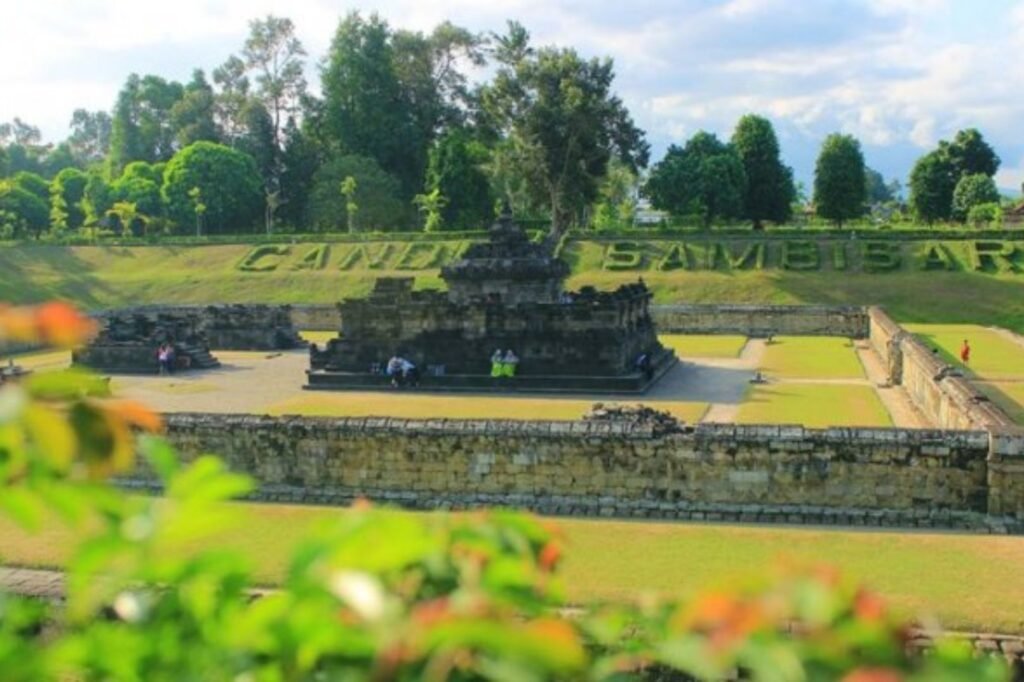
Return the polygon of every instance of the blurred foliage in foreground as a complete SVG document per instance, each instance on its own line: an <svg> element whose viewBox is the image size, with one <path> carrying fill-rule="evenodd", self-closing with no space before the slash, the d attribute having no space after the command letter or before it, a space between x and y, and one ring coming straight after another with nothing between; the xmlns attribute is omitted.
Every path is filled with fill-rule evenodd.
<svg viewBox="0 0 1024 682"><path fill-rule="evenodd" d="M233 529L234 520L223 502L252 490L252 480L228 471L217 457L205 456L184 466L159 434L160 418L139 404L111 399L105 380L79 370L37 375L0 387L0 509L30 530L54 515L77 530L81 539L67 567L67 600L57 605L0 593L0 680L104 680L510 680L720 679L740 671L746 678L767 681L840 680L858 682L933 680L993 681L1009 679L1001 659L975 659L968 648L943 643L927 658L907 655L908 628L892 618L879 598L827 569L781 573L732 591L708 592L687 603L651 600L636 604L594 605L580 611L564 609L557 570L563 547L556 529L531 516L506 512L454 516L401 514L365 507L339 515L337 523L300 543L283 584L270 591L257 590L244 560L229 551L191 551L197 540ZM67 306L51 304L34 309L0 308L0 338L72 346L92 332L92 325ZM132 469L138 452L166 486L165 500L129 496L106 482L109 476Z"/></svg>

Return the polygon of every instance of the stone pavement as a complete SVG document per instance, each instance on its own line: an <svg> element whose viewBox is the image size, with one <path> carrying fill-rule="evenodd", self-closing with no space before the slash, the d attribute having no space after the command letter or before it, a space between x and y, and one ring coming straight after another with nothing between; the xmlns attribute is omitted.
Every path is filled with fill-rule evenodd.
<svg viewBox="0 0 1024 682"><path fill-rule="evenodd" d="M216 351L222 364L219 368L170 376L115 376L112 385L119 397L138 400L163 412L243 413L265 414L286 401L311 397L303 388L308 361L308 351L299 349L279 352L260 352ZM702 421L725 423L734 422L755 373L761 364L766 345L764 339L749 339L737 358L684 357L642 398L635 395L609 396L565 395L566 399L593 399L597 402L644 402L656 407L658 402L682 402L705 403L710 406ZM878 358L867 344L858 342L857 351L867 374L868 379L820 380L816 382L873 385L897 427L924 428L931 425L914 407L902 387L884 387L884 371ZM51 357L45 369L55 367Z"/></svg>

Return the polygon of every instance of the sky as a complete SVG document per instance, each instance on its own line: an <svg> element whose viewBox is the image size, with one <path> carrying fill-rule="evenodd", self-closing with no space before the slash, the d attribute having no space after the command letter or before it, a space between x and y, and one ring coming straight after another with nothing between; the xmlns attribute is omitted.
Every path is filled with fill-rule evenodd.
<svg viewBox="0 0 1024 682"><path fill-rule="evenodd" d="M0 122L17 117L40 127L48 142L65 138L74 108L110 110L128 73L152 73L186 82L196 66L210 71L242 47L249 20L270 13L291 18L310 56L307 69L311 84L318 84L319 65L338 23L348 10L376 11L394 27L426 31L446 19L478 32L502 31L508 18L518 19L531 32L535 44L574 47L586 56L610 56L616 64L616 89L651 142L654 161L673 143L681 144L698 129L728 137L741 114L755 111L774 122L785 161L809 184L822 138L833 131L853 134L861 140L868 165L904 183L914 160L962 127L978 127L1004 160L996 181L1002 188L1019 189L1024 178L1024 136L1017 134L1024 119L1024 72L1018 59L1024 52L1024 0L531 0L382 0L361 3L333 0L0 0L0 65Z"/></svg>

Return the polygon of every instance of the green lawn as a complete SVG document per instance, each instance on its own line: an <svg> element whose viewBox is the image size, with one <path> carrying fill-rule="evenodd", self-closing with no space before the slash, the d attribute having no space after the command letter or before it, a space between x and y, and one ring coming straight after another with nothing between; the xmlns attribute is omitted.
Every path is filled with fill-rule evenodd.
<svg viewBox="0 0 1024 682"><path fill-rule="evenodd" d="M842 568L847 574L879 590L904 617L936 617L947 628L1018 632L1024 630L1019 606L1024 602L1024 581L1019 580L1019 569L1024 563L1024 539L1012 537L712 525L564 519L558 521L568 545L563 574L569 598L576 602L633 598L648 592L685 596L703 588L749 577L783 561L812 566L824 561ZM244 504L241 530L212 537L207 544L240 551L250 558L256 578L271 585L282 577L287 554L305 529L346 513L344 509L334 508ZM0 519L0 552L7 563L37 566L60 566L77 538L58 523L47 523L39 535L29 536Z"/></svg>
<svg viewBox="0 0 1024 682"><path fill-rule="evenodd" d="M698 335L676 334L661 334L659 339L663 345L674 350L679 357L738 358L747 340L746 336L730 335Z"/></svg>
<svg viewBox="0 0 1024 682"><path fill-rule="evenodd" d="M377 392L316 392L271 405L267 412L272 415L287 415L353 417L384 416L412 419L444 418L455 419L575 420L586 414L599 399L566 399L525 397L443 396L419 394ZM698 422L707 409L707 404L670 401L659 401L652 404L661 410L666 410L688 423Z"/></svg>
<svg viewBox="0 0 1024 682"><path fill-rule="evenodd" d="M284 266L272 272L240 272L234 267L251 248L245 244L193 247L96 247L0 246L0 301L23 303L59 298L93 309L148 303L213 303L220 302L333 303L345 297L366 295L375 277L393 275L416 276L417 286L435 288L441 285L436 269L394 271L363 269L339 270L337 253L323 270L293 270ZM568 284L574 288L587 284L608 289L643 276L658 303L769 303L880 304L900 321L924 323L975 323L999 326L1024 332L1024 277L1018 274L902 270L878 274L834 271L796 272L776 269L746 270L607 271L601 268L603 249L589 247L578 252L571 248L566 254L574 269Z"/></svg>
<svg viewBox="0 0 1024 682"><path fill-rule="evenodd" d="M915 334L929 347L937 347L944 360L959 367L963 366L960 360L960 349L964 340L968 340L972 350L969 365L970 372L985 380L1002 379L1024 379L1024 347L996 331L979 325L934 325L910 324L905 327Z"/></svg>
<svg viewBox="0 0 1024 682"><path fill-rule="evenodd" d="M744 424L801 424L810 428L822 428L834 426L892 427L892 420L873 387L860 385L822 384L787 382L753 386L738 409L737 422Z"/></svg>
<svg viewBox="0 0 1024 682"><path fill-rule="evenodd" d="M852 342L846 338L828 337L775 337L771 343L767 344L761 364L762 371L771 376L789 379L865 379L865 373Z"/></svg>
<svg viewBox="0 0 1024 682"><path fill-rule="evenodd" d="M338 337L339 333L337 330L331 331L318 331L304 330L300 332L301 338L308 342L320 345L324 345L330 340Z"/></svg>

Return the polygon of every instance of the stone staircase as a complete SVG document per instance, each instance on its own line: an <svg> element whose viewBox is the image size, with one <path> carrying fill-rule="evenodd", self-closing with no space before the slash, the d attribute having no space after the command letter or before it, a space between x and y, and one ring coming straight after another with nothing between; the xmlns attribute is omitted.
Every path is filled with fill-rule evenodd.
<svg viewBox="0 0 1024 682"><path fill-rule="evenodd" d="M175 345L178 352L181 356L189 358L189 365L190 369L210 369L220 367L220 362L210 353L209 349L191 344L184 343L180 343Z"/></svg>

